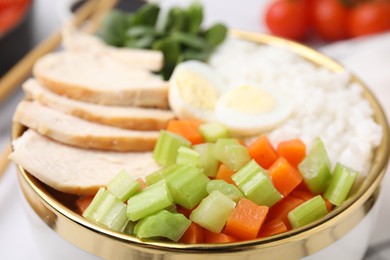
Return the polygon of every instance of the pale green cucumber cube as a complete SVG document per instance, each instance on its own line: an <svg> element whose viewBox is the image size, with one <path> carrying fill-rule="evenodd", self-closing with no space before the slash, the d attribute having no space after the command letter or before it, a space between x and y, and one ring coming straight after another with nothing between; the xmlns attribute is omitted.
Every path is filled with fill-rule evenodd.
<svg viewBox="0 0 390 260"><path fill-rule="evenodd" d="M270 207L280 200L283 196L279 193L273 184L266 171L259 165L253 160L251 160L243 167L236 173L232 177L232 179L247 198L259 205L262 205Z"/></svg>
<svg viewBox="0 0 390 260"><path fill-rule="evenodd" d="M218 160L215 155L215 144L213 143L202 143L204 144L200 144L193 146L194 150L198 152L200 156L200 168L203 169L205 174L210 177L215 177L217 174L219 164Z"/></svg>
<svg viewBox="0 0 390 260"><path fill-rule="evenodd" d="M322 141L318 136L314 142L312 149L302 162L298 166L300 172L301 172L304 181L308 188L315 194L322 194L325 190L331 178L331 163Z"/></svg>
<svg viewBox="0 0 390 260"><path fill-rule="evenodd" d="M108 191L122 201L125 201L139 189L140 185L140 183L133 178L129 173L124 170L122 170L108 183L107 188Z"/></svg>
<svg viewBox="0 0 390 260"><path fill-rule="evenodd" d="M239 144L238 140L234 139L228 139L222 138L217 140L216 144L215 153L216 158L230 169L233 171L236 171L243 167L247 162L251 160L248 150L245 146Z"/></svg>
<svg viewBox="0 0 390 260"><path fill-rule="evenodd" d="M207 187L207 191L209 194L216 190L227 196L237 203L244 195L237 187L232 184L230 184L223 180L212 180L208 182Z"/></svg>
<svg viewBox="0 0 390 260"><path fill-rule="evenodd" d="M163 168L152 173L146 176L145 179L146 184L150 186L164 179L175 171L179 166L174 164Z"/></svg>
<svg viewBox="0 0 390 260"><path fill-rule="evenodd" d="M186 164L193 165L199 167L201 166L200 161L200 154L196 151L190 148L186 147L180 147L178 150L178 155L176 160L176 164L179 165L188 165Z"/></svg>
<svg viewBox="0 0 390 260"><path fill-rule="evenodd" d="M162 166L167 166L175 164L177 159L178 149L183 146L186 147L190 147L191 143L188 140L181 136L164 130L161 130L153 152L153 156L157 163Z"/></svg>
<svg viewBox="0 0 390 260"><path fill-rule="evenodd" d="M180 239L191 223L184 215L177 213L173 213L166 210L162 210L158 212L142 219L136 224L134 228L134 232L137 237L141 239L146 238L155 238L164 237L176 242Z"/></svg>
<svg viewBox="0 0 390 260"><path fill-rule="evenodd" d="M332 177L328 186L324 193L324 197L331 202L334 206L340 206L347 198L358 176L358 172L351 169L339 163L337 163L333 172Z"/></svg>
<svg viewBox="0 0 390 260"><path fill-rule="evenodd" d="M235 207L236 203L231 199L227 196L218 191L214 191L201 201L197 208L193 210L190 216L190 220L191 220L206 229L213 232L217 233L221 232L225 225L228 218Z"/></svg>
<svg viewBox="0 0 390 260"><path fill-rule="evenodd" d="M199 130L201 134L205 141L210 142L216 142L218 139L223 138L229 138L229 132L227 128L227 127L222 124L215 122L209 122L211 123L206 123L199 126Z"/></svg>
<svg viewBox="0 0 390 260"><path fill-rule="evenodd" d="M191 165L183 165L165 179L168 186L169 190L174 202L188 209L191 209L199 203L202 199L208 195L206 187L209 180L207 176L203 173L201 169Z"/></svg>
<svg viewBox="0 0 390 260"><path fill-rule="evenodd" d="M297 228L311 223L322 218L328 213L326 205L324 199L320 196L322 195L318 195L313 198L305 202L294 209L288 213L288 218L290 223L293 228Z"/></svg>
<svg viewBox="0 0 390 260"><path fill-rule="evenodd" d="M109 209L98 222L100 224L112 230L117 231L122 231L125 226L128 220L128 218L126 212L126 204L121 201L117 198L116 198L113 203Z"/></svg>
<svg viewBox="0 0 390 260"><path fill-rule="evenodd" d="M128 218L132 221L136 221L147 216L155 213L169 206L173 203L173 200L165 182L166 181L161 181L142 190L138 193L131 197L127 202L127 214Z"/></svg>

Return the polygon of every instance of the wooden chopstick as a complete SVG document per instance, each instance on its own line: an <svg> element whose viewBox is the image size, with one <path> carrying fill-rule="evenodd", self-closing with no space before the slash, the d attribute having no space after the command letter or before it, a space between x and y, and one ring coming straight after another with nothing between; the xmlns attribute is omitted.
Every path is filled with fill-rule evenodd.
<svg viewBox="0 0 390 260"><path fill-rule="evenodd" d="M6 147L2 153L1 152L0 159L0 177L2 177L7 169L10 162L8 158L8 155L11 153L12 149L11 145L9 142L6 146Z"/></svg>
<svg viewBox="0 0 390 260"><path fill-rule="evenodd" d="M62 31L59 30L42 42L30 52L7 73L4 77L0 79L0 102L7 98L9 94L17 88L30 74L33 66L36 60L45 54L55 49L60 43L62 39ZM117 0L89 0L77 11L72 22L71 20L72 26L78 27L89 18L91 22L88 27L89 32L95 31L98 27L103 16L116 5ZM4 174L10 162L8 158L9 155L12 151L12 147L10 143L8 143L5 149L0 156L0 177Z"/></svg>
<svg viewBox="0 0 390 260"><path fill-rule="evenodd" d="M21 60L7 73L0 79L0 103L4 100L15 90L21 85L22 81L26 79L30 74L33 66L37 59L49 52L53 50L60 44L62 38L61 29L40 43L39 45L32 50ZM74 17L72 22L75 27L79 26L84 22L92 15L96 12L97 14L101 14L104 8L112 8L116 1L110 0L88 0L83 6L79 8Z"/></svg>

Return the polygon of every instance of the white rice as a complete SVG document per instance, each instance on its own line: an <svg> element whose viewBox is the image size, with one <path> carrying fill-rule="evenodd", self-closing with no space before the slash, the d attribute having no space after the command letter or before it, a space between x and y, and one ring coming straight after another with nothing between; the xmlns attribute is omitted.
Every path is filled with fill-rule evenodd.
<svg viewBox="0 0 390 260"><path fill-rule="evenodd" d="M245 85L271 87L292 98L295 104L292 116L276 129L272 130L268 136L275 147L281 141L300 137L306 144L309 151L315 137L319 136L323 141L333 166L337 161L366 175L370 167L374 148L378 146L382 139L382 128L373 119L374 110L362 95L363 90L358 84L351 83L349 73L335 73L323 68L319 68L291 51L282 47L263 46L254 43L230 38L215 53L208 62L222 77L228 89Z"/></svg>

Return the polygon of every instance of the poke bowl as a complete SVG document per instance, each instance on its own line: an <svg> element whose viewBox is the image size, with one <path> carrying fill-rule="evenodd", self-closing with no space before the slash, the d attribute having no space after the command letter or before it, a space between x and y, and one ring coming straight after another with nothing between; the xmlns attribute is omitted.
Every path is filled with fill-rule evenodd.
<svg viewBox="0 0 390 260"><path fill-rule="evenodd" d="M111 230L88 220L75 211L71 204L76 200L76 196L59 192L49 187L33 176L22 166L18 164L18 177L21 190L29 212L50 228L48 234L64 238L54 243L49 237L42 237L40 244L44 247L50 247L53 254L48 257L60 257L62 252L71 254L75 257L86 257L84 250L97 258L112 259L199 259L207 257L214 259L321 259L332 257L339 259L357 259L362 258L368 246L370 233L375 222L376 215L379 205L381 183L386 171L390 154L389 131L387 120L381 106L367 87L358 78L351 74L341 65L320 53L310 48L297 43L272 36L237 30L231 30L229 38L247 42L260 46L270 47L288 52L321 71L326 76L330 73L348 74L348 88L353 85L372 109L372 118L379 127L381 134L380 140L375 147L370 147L372 154L369 158L369 167L365 169L366 164L360 167L366 173L358 182L347 199L341 205L336 207L323 217L309 224L267 237L258 238L250 240L219 244L215 243L188 244L171 242L165 240L141 239L134 236ZM12 139L18 139L27 128L19 123L13 123ZM68 252L62 251L63 244L69 245L69 241L72 245ZM324 125L318 125L316 132L325 131ZM333 157L350 158L341 152ZM340 100L334 100L333 106L340 106ZM301 70L295 70L289 79ZM293 89L298 83L290 82ZM335 83L335 88L330 91L336 91L339 86ZM315 92L311 92L312 97L315 101ZM273 138L277 139L278 133L274 133ZM308 105L305 109L315 109ZM253 60L260 57L253 55ZM343 110L349 109L347 105ZM340 134L339 138L345 138Z"/></svg>

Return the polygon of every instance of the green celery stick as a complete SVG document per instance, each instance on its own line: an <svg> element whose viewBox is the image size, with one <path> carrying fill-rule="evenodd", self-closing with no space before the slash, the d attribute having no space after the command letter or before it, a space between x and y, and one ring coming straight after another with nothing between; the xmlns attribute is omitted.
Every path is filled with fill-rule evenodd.
<svg viewBox="0 0 390 260"><path fill-rule="evenodd" d="M318 136L314 141L313 147L309 153L306 157L298 166L299 170L302 174L305 183L310 190L315 194L322 194L325 190L331 178L331 164L323 143L321 139Z"/></svg>
<svg viewBox="0 0 390 260"><path fill-rule="evenodd" d="M176 242L180 239L191 223L184 215L177 213L173 213L166 210L162 210L141 220L135 225L134 230L135 235L141 239L143 238L147 238L164 237Z"/></svg>
<svg viewBox="0 0 390 260"><path fill-rule="evenodd" d="M199 167L201 166L200 161L200 154L196 151L190 148L181 146L178 150L178 153L176 161L177 166L178 165L184 165L188 164L193 165L197 167Z"/></svg>
<svg viewBox="0 0 390 260"><path fill-rule="evenodd" d="M122 170L108 183L107 188L108 191L122 201L125 201L129 199L131 195L132 195L139 189L140 185L140 183L133 178L129 173L124 170Z"/></svg>
<svg viewBox="0 0 390 260"><path fill-rule="evenodd" d="M110 207L107 211L103 216L103 217L98 220L98 223L110 229L115 231L119 231L123 230L128 220L128 218L126 212L126 204L121 201L117 198L116 197L113 203L112 203Z"/></svg>
<svg viewBox="0 0 390 260"><path fill-rule="evenodd" d="M162 166L167 166L175 164L179 148L183 146L186 147L190 147L191 143L186 139L179 135L164 130L160 130L160 135L158 139L153 152L153 156L157 163Z"/></svg>
<svg viewBox="0 0 390 260"><path fill-rule="evenodd" d="M212 180L208 182L207 187L207 191L209 194L214 191L217 190L221 192L223 194L227 196L237 203L244 195L237 187L231 184L230 184L223 180Z"/></svg>
<svg viewBox="0 0 390 260"><path fill-rule="evenodd" d="M137 222L128 220L122 232L129 235L134 235L134 228Z"/></svg>
<svg viewBox="0 0 390 260"><path fill-rule="evenodd" d="M337 163L333 172L332 177L328 186L324 193L324 197L331 202L334 206L340 206L346 199L356 180L359 173L339 163Z"/></svg>
<svg viewBox="0 0 390 260"><path fill-rule="evenodd" d="M235 139L219 138L216 143L215 154L216 158L227 166L230 170L236 171L243 167L247 162L251 160L248 150L245 146L239 144L238 140Z"/></svg>
<svg viewBox="0 0 390 260"><path fill-rule="evenodd" d="M171 205L173 202L171 194L170 194L165 181L161 181L142 190L138 193L131 197L127 202L127 212L128 218L132 221L136 221L147 216L155 213Z"/></svg>
<svg viewBox="0 0 390 260"><path fill-rule="evenodd" d="M170 175L166 178L166 182L174 202L188 209L191 209L199 203L202 199L208 195L206 188L209 181L208 177L198 168L194 166L190 165L183 165L177 169Z"/></svg>
<svg viewBox="0 0 390 260"><path fill-rule="evenodd" d="M215 144L213 143L202 143L204 144L200 144L193 146L194 150L198 152L200 156L200 168L202 168L203 169L205 174L210 177L215 177L217 174L219 163L215 155Z"/></svg>
<svg viewBox="0 0 390 260"><path fill-rule="evenodd" d="M85 211L84 210L83 216L89 220L96 222L95 218L96 219L97 218L98 210L100 206L106 198L109 193L105 188L101 187L95 195L93 199L90 204Z"/></svg>
<svg viewBox="0 0 390 260"><path fill-rule="evenodd" d="M228 218L235 207L236 203L228 197L224 195L218 191L214 191L201 201L197 208L193 210L190 216L190 220L198 224L208 230L217 233L221 232Z"/></svg>
<svg viewBox="0 0 390 260"><path fill-rule="evenodd" d="M150 174L145 177L146 184L150 186L164 179L169 175L175 171L179 166L174 164L175 165L172 165L165 167Z"/></svg>
<svg viewBox="0 0 390 260"><path fill-rule="evenodd" d="M293 228L297 228L306 225L319 219L323 217L328 213L325 202L321 195L318 195L300 205L288 213L288 218L290 223Z"/></svg>
<svg viewBox="0 0 390 260"><path fill-rule="evenodd" d="M199 126L199 130L203 138L208 142L216 142L218 139L223 138L229 138L229 133L227 128L223 125L219 123L215 122L209 122L211 123L206 123Z"/></svg>
<svg viewBox="0 0 390 260"><path fill-rule="evenodd" d="M266 171L253 160L248 162L248 163L232 176L232 179L244 194L247 198L259 205L264 205L270 207L280 200L282 196L276 189L273 184Z"/></svg>
<svg viewBox="0 0 390 260"><path fill-rule="evenodd" d="M94 210L92 214L88 213L83 214L84 216L85 217L94 222L99 223L103 219L106 214L116 202L120 200L108 191L109 190L103 189L105 190L101 192L106 194L99 194L100 199L99 197L97 202L98 203L94 205Z"/></svg>

